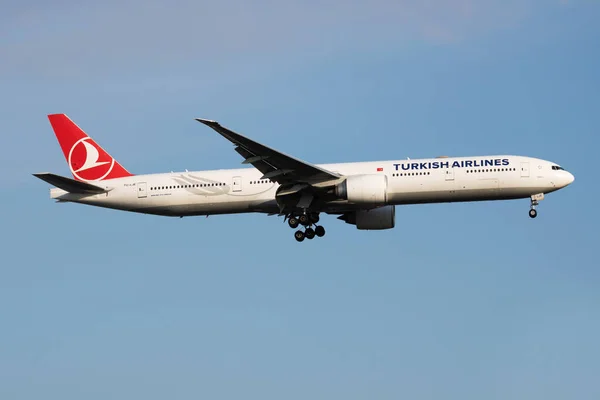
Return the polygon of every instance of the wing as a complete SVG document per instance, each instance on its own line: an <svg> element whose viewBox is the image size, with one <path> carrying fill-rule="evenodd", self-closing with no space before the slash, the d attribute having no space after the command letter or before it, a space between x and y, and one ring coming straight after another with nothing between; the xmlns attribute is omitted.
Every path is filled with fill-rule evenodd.
<svg viewBox="0 0 600 400"><path fill-rule="evenodd" d="M244 158L243 164L251 164L256 168L263 173L263 179L270 179L281 184L296 184L307 183L312 185L324 182L338 180L341 176L335 173L295 158L268 147L230 130L222 126L216 121L197 118L196 120L208 126L217 132L236 146L235 150Z"/></svg>

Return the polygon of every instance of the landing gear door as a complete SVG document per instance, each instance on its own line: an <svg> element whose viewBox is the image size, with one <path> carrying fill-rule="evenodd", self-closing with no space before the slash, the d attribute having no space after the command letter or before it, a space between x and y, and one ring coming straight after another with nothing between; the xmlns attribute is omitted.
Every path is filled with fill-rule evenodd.
<svg viewBox="0 0 600 400"><path fill-rule="evenodd" d="M235 176L237 177L233 177L232 186L232 191L235 192L240 192L242 189L242 178L239 176Z"/></svg>
<svg viewBox="0 0 600 400"><path fill-rule="evenodd" d="M138 182L137 185L137 194L138 198L146 198L147 196L147 186L146 182Z"/></svg>
<svg viewBox="0 0 600 400"><path fill-rule="evenodd" d="M521 177L529 177L530 175L529 166L529 162L521 162Z"/></svg>

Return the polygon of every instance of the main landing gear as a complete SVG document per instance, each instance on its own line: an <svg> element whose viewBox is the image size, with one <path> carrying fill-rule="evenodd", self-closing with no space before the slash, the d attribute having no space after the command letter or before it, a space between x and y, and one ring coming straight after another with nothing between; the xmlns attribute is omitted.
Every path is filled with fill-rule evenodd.
<svg viewBox="0 0 600 400"><path fill-rule="evenodd" d="M325 234L325 230L323 226L317 226L316 224L320 219L318 213L304 213L299 216L291 215L288 219L288 224L292 229L296 229L299 225L303 225L306 229L303 231L298 229L294 234L295 239L300 243L306 239L312 240L315 236L319 237L323 237ZM311 227L315 225L314 229Z"/></svg>
<svg viewBox="0 0 600 400"><path fill-rule="evenodd" d="M540 194L532 195L530 199L531 199L531 203L529 213L529 217L532 218L536 218L537 216L537 212L536 208L539 204L539 200L540 201L544 199L544 194L542 193Z"/></svg>

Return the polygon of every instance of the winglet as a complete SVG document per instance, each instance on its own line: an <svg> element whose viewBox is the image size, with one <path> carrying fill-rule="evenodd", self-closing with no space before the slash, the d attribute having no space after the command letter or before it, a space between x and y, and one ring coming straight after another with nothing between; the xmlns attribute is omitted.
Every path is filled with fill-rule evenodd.
<svg viewBox="0 0 600 400"><path fill-rule="evenodd" d="M217 121L205 119L197 118L195 118L195 120L206 125L210 127L220 126L220 125Z"/></svg>

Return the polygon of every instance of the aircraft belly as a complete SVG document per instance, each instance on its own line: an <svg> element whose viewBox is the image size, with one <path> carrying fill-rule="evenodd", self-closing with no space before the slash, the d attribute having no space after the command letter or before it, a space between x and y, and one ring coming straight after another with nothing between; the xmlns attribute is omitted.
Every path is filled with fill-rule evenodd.
<svg viewBox="0 0 600 400"><path fill-rule="evenodd" d="M388 204L416 204L446 202L483 201L492 200L503 200L525 198L541 192L547 193L554 190L549 188L532 185L507 187L501 187L497 179L487 179L464 183L458 182L451 188L444 188L434 187L402 192L396 192L388 194Z"/></svg>
<svg viewBox="0 0 600 400"><path fill-rule="evenodd" d="M253 212L278 212L277 203L274 200L253 195L249 196L237 195L223 195L209 196L193 194L184 194L179 196L173 195L153 196L149 198L142 199L138 199L135 207L131 211L143 213L171 216L183 216L223 214Z"/></svg>

